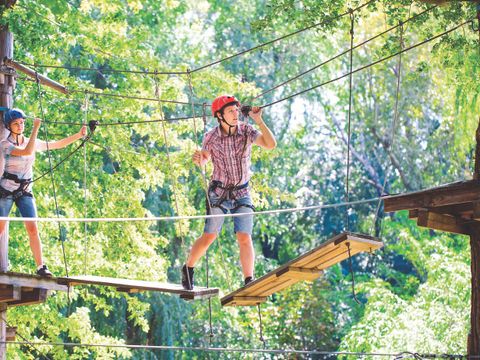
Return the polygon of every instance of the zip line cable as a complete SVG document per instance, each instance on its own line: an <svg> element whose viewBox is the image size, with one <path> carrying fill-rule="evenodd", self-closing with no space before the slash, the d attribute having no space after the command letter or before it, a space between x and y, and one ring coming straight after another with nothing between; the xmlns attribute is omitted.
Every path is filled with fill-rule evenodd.
<svg viewBox="0 0 480 360"><path fill-rule="evenodd" d="M320 22L303 28L293 32L271 40L229 56L196 68L190 71L150 71L146 69L144 70L133 70L127 69L123 70L115 69L105 69L57 65L35 64L24 62L18 62L21 64L27 66L34 66L38 68L48 68L61 69L85 71L92 71L102 73L127 73L149 75L186 75L189 73L195 73L218 64L234 58L254 51L269 45L306 31L332 22L349 14L350 12L348 11ZM369 0L369 1L353 9L353 11L358 11L374 2L376 0Z"/></svg>
<svg viewBox="0 0 480 360"><path fill-rule="evenodd" d="M279 103L290 99L326 85L337 81L356 73L364 70L399 55L399 54L407 52L432 41L438 38L448 34L467 24L472 23L473 19L470 19L452 28L430 38L413 45L400 51L387 56L364 66L360 67L356 69L351 72L346 73L338 77L314 86L293 94L281 99L275 101L262 106L262 108L267 108Z"/></svg>
<svg viewBox="0 0 480 360"><path fill-rule="evenodd" d="M248 353L281 354L321 355L333 357L343 355L351 356L396 357L406 354L413 354L422 358L447 359L465 359L467 355L457 354L424 354L408 352L393 353L355 352L334 352L310 350L284 349L269 349L214 347L196 347L180 346L146 345L122 344L99 344L77 343L72 343L40 342L28 342L33 345L55 346L74 347L84 347L125 348L134 350L138 349L143 350L162 350L185 351L213 352ZM9 341L1 342L0 343L4 343L14 345L23 345L27 342L17 341ZM480 356L468 356L469 359L478 359Z"/></svg>
<svg viewBox="0 0 480 360"><path fill-rule="evenodd" d="M234 217L248 216L252 214L261 216L284 213L302 212L312 210L329 209L334 208L364 204L378 201L379 197L374 198L352 201L349 203L339 203L290 208L285 208L252 212L246 213L234 213L207 215L194 215L172 216L167 216L131 218L48 218L40 218L4 217L0 217L0 221L24 221L53 222L57 221L69 223L70 222L125 222L148 221L168 221L193 220L223 217L225 218Z"/></svg>
<svg viewBox="0 0 480 360"><path fill-rule="evenodd" d="M325 61L305 71L298 74L292 78L289 79L276 85L271 88L264 91L251 99L254 100L264 96L269 93L315 70L333 61L350 52L350 49L348 49ZM398 28L401 23L396 24L398 25L393 26L386 30L354 46L352 49L356 49L362 47L372 41ZM404 23L411 21L429 12L437 7L437 4L407 19Z"/></svg>

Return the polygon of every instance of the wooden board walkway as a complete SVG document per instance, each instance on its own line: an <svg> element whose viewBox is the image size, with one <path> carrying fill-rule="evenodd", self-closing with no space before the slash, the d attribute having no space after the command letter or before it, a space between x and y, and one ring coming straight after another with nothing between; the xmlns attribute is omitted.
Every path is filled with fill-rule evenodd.
<svg viewBox="0 0 480 360"><path fill-rule="evenodd" d="M480 215L480 181L476 180L471 180L447 184L437 187L415 192L404 194L383 197L385 212L391 212L403 210L409 210L409 217L416 220L418 226L426 227L432 229L449 232L467 235L471 232L469 226L474 225L479 225Z"/></svg>
<svg viewBox="0 0 480 360"><path fill-rule="evenodd" d="M350 252L351 256L361 252L371 252L382 247L383 243L379 240L370 236L344 232L334 237L312 250L272 271L243 287L225 296L221 300L222 306L253 306L261 303L265 301L269 295L282 290L302 280L312 281L320 276L323 270L348 258L348 246L350 246Z"/></svg>
<svg viewBox="0 0 480 360"><path fill-rule="evenodd" d="M56 278L50 278L27 274L11 272L0 273L0 302L9 306L31 305L41 303L45 301L51 291L67 291L69 287L58 283Z"/></svg>
<svg viewBox="0 0 480 360"><path fill-rule="evenodd" d="M178 294L182 299L190 300L210 298L218 295L219 291L218 288L214 288L196 287L192 290L185 290L181 285L148 281L134 280L86 275L84 276L78 276L57 278L59 284L70 285L96 285L114 287L119 291L133 293L143 291L152 291Z"/></svg>

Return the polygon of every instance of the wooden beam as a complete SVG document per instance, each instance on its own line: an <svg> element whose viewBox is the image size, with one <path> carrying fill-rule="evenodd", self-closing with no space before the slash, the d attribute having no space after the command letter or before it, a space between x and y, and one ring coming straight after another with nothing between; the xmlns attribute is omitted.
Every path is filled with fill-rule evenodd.
<svg viewBox="0 0 480 360"><path fill-rule="evenodd" d="M18 306L31 305L45 302L48 297L49 293L49 290L37 288L36 288L32 290L34 291L23 291L23 288L22 291L21 298L20 300L16 300L8 303L8 306Z"/></svg>
<svg viewBox="0 0 480 360"><path fill-rule="evenodd" d="M58 283L58 278L53 278L41 277L36 275L24 274L12 272L7 272L3 273L0 273L0 284L18 286L24 288L40 288L49 290L62 291L66 291L69 289L66 285Z"/></svg>
<svg viewBox="0 0 480 360"><path fill-rule="evenodd" d="M21 287L10 285L8 285L1 288L0 289L0 302L8 302L18 300L22 299L21 298Z"/></svg>
<svg viewBox="0 0 480 360"><path fill-rule="evenodd" d="M40 84L47 86L55 90L64 94L68 94L67 88L63 85L42 75L35 71L21 64L20 64L9 58L5 58L4 61L5 65L13 68L18 71L23 73L36 81L38 80Z"/></svg>
<svg viewBox="0 0 480 360"><path fill-rule="evenodd" d="M425 210L419 210L417 224L422 227L459 234L468 235L469 233L468 229L464 226L462 221L452 216L439 214L437 213Z"/></svg>
<svg viewBox="0 0 480 360"><path fill-rule="evenodd" d="M221 299L221 302L222 306L253 306L257 305L266 301L267 297L263 297L241 296L233 296L231 297L226 297Z"/></svg>
<svg viewBox="0 0 480 360"><path fill-rule="evenodd" d="M321 270L289 266L276 273L277 278L282 276L295 279L301 280L312 281L316 279L323 273Z"/></svg>
<svg viewBox="0 0 480 360"><path fill-rule="evenodd" d="M437 207L465 203L476 202L480 201L480 181L474 180L470 180L445 185L438 187L426 190L400 195L388 196L383 198L385 212L390 212L402 210L409 210L423 208L427 208L431 209Z"/></svg>

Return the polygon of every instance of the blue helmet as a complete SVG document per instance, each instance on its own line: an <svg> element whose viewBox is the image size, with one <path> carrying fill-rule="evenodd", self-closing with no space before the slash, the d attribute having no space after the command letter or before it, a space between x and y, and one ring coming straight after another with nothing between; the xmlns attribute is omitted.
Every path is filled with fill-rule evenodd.
<svg viewBox="0 0 480 360"><path fill-rule="evenodd" d="M11 122L12 122L17 119L24 118L25 118L25 115L22 110L18 109L9 109L11 110L7 110L4 114L3 120L4 124L7 129L10 127Z"/></svg>

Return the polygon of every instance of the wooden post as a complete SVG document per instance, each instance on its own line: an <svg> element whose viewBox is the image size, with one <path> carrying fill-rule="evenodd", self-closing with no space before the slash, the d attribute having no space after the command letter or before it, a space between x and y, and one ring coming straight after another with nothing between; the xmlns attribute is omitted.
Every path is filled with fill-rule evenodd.
<svg viewBox="0 0 480 360"><path fill-rule="evenodd" d="M476 356L480 355L480 262L480 226L472 227L470 229L471 262L471 329L468 337L467 350L468 356ZM479 180L480 178L480 117L476 132L476 147L475 152L474 179ZM477 3L477 13L479 38L479 42L478 46L480 55L480 0Z"/></svg>
<svg viewBox="0 0 480 360"><path fill-rule="evenodd" d="M471 251L471 275L472 273L471 282L471 328L468 339L468 356L476 356L480 355L480 228L478 227L471 227L470 241Z"/></svg>
<svg viewBox="0 0 480 360"><path fill-rule="evenodd" d="M13 91L15 83L14 75L8 75L8 70L3 62L3 58L13 58L13 34L9 32L7 27L2 27L0 30L0 66L3 73L0 76L0 107L11 108L13 105ZM0 360L5 360L7 351L6 340L6 331L7 305L3 304L0 304ZM8 271L8 232L9 224L7 223L5 230L0 236L0 272L4 272ZM0 140L5 138L6 134L6 129L4 128L3 121L0 121ZM0 4L8 7L13 5L16 1L7 1ZM0 115L3 120L3 110Z"/></svg>

